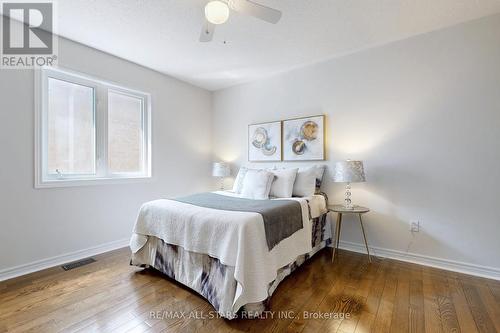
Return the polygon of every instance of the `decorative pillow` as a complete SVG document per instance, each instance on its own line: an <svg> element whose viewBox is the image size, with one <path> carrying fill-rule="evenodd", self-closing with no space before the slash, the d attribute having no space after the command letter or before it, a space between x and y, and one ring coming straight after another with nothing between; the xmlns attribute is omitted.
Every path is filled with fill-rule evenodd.
<svg viewBox="0 0 500 333"><path fill-rule="evenodd" d="M292 196L294 184L297 174L298 168L293 169L271 170L275 177L271 187L270 196L280 198L288 198Z"/></svg>
<svg viewBox="0 0 500 333"><path fill-rule="evenodd" d="M323 177L325 169L325 166L323 165L316 165L315 168L315 178L316 176L315 185L315 192L316 194L320 193L320 189L322 182Z"/></svg>
<svg viewBox="0 0 500 333"><path fill-rule="evenodd" d="M268 171L264 170L258 170L248 169L244 178L243 183L243 187L241 193L243 198L262 200L269 199L269 195L272 183L274 179L274 174Z"/></svg>
<svg viewBox="0 0 500 333"><path fill-rule="evenodd" d="M293 196L303 197L310 196L315 194L316 186L316 167L312 166L304 169L299 169L293 187Z"/></svg>
<svg viewBox="0 0 500 333"><path fill-rule="evenodd" d="M243 187L243 182L246 174L248 170L249 169L245 167L241 167L238 172L237 176L233 185L233 189L232 191L240 195Z"/></svg>

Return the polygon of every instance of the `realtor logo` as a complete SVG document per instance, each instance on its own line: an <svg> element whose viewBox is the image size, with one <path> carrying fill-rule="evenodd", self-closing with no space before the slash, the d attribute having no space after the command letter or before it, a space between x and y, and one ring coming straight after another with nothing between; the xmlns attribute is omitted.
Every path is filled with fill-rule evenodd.
<svg viewBox="0 0 500 333"><path fill-rule="evenodd" d="M54 33L54 3L50 2L20 2L11 1L2 3L2 49L1 68L26 68L42 66L52 66L57 58L55 54L56 39Z"/></svg>

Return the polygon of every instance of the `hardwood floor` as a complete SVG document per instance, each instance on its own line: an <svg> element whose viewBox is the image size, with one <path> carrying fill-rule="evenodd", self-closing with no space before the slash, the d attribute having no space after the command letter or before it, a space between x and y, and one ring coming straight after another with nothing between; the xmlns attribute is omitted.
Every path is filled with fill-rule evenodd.
<svg viewBox="0 0 500 333"><path fill-rule="evenodd" d="M122 249L94 257L97 262L68 271L57 267L0 283L0 332L195 332L231 332L238 331L261 332L423 332L500 332L500 282L387 259L375 259L369 265L365 256L342 250L333 265L330 250L323 250L284 281L278 288L271 301L271 311L266 318L252 320L238 319L231 321L218 318L209 318L213 309L205 300L189 290L155 272L129 266L129 249ZM310 318L321 314L331 314L332 318ZM163 319L153 318L151 311L157 316L164 315ZM177 316L172 313L168 316L168 311L177 311ZM179 312L185 312L184 319Z"/></svg>

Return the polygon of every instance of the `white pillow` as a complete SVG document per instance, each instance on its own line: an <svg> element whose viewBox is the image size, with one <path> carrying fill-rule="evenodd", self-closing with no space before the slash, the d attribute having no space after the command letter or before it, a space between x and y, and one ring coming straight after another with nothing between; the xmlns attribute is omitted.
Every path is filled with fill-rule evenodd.
<svg viewBox="0 0 500 333"><path fill-rule="evenodd" d="M318 193L320 192L320 188L322 183L323 177L325 170L325 166L323 165L315 165L315 178L316 176L315 187L316 187L315 192Z"/></svg>
<svg viewBox="0 0 500 333"><path fill-rule="evenodd" d="M317 171L316 166L312 166L307 168L298 170L297 174L293 188L293 196L304 197L311 196L315 194L316 186L316 177Z"/></svg>
<svg viewBox="0 0 500 333"><path fill-rule="evenodd" d="M271 170L275 177L270 190L270 196L280 198L288 198L292 196L294 184L297 174L298 168L293 169Z"/></svg>
<svg viewBox="0 0 500 333"><path fill-rule="evenodd" d="M243 183L243 187L241 193L243 198L254 199L259 200L268 199L272 183L274 179L274 174L268 171L264 170L258 170L248 169L244 178Z"/></svg>
<svg viewBox="0 0 500 333"><path fill-rule="evenodd" d="M249 169L245 167L241 167L238 172L237 176L233 185L233 192L238 193L236 194L241 194L243 186L243 182L246 174L248 170Z"/></svg>

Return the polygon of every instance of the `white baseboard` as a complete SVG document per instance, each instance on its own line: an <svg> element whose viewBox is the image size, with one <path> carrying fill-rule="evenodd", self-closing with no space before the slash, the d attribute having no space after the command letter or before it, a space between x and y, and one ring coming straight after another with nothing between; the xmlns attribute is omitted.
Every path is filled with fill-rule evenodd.
<svg viewBox="0 0 500 333"><path fill-rule="evenodd" d="M428 256L412 253L406 253L402 251L370 246L370 253L376 256L414 263L437 268L477 276L498 280L500 280L500 269L491 267L478 265L456 261ZM366 253L366 247L362 244L344 241L340 241L339 248L355 252Z"/></svg>
<svg viewBox="0 0 500 333"><path fill-rule="evenodd" d="M110 242L89 248L41 260L6 269L0 270L0 281L6 280L38 271L70 262L75 261L95 255L114 250L125 247L129 244L129 238Z"/></svg>

